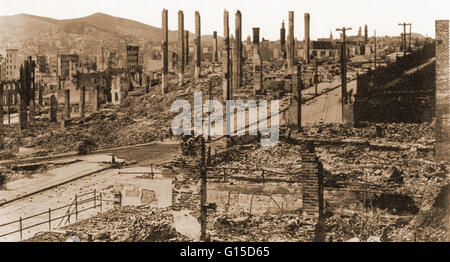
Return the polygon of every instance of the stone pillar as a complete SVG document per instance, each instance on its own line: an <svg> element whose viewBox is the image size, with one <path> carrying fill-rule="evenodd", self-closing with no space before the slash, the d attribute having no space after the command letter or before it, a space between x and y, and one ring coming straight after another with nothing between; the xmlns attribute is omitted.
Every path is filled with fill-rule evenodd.
<svg viewBox="0 0 450 262"><path fill-rule="evenodd" d="M184 58L185 54L184 47L185 47L184 42L184 16L183 11L180 10L178 13L178 64L177 62L178 67L179 81L179 86L182 86L184 81Z"/></svg>
<svg viewBox="0 0 450 262"><path fill-rule="evenodd" d="M286 34L285 23L283 19L281 30L280 28L280 47L283 60L284 59L286 58L286 45L285 47L286 41Z"/></svg>
<svg viewBox="0 0 450 262"><path fill-rule="evenodd" d="M214 62L218 62L218 48L217 35L217 31L214 31L213 34L213 60Z"/></svg>
<svg viewBox="0 0 450 262"><path fill-rule="evenodd" d="M289 106L287 112L287 116L286 118L287 122L287 126L291 128L300 130L302 129L301 122L301 116L302 96L301 91L303 84L301 78L301 65L296 65L293 69L291 76L291 87L292 97L290 97Z"/></svg>
<svg viewBox="0 0 450 262"><path fill-rule="evenodd" d="M310 15L309 13L305 13L304 15L305 25L305 29L304 48L304 55L305 61L308 65L310 62Z"/></svg>
<svg viewBox="0 0 450 262"><path fill-rule="evenodd" d="M240 89L241 85L242 69L242 31L241 27L242 25L242 21L241 12L238 10L235 15L235 39L233 45L233 59L232 63L233 69L232 75L233 73L232 85L234 90Z"/></svg>
<svg viewBox="0 0 450 262"><path fill-rule="evenodd" d="M224 14L224 42L225 54L223 58L223 70L224 74L223 85L223 99L226 100L230 100L232 96L232 89L231 84L232 74L230 56L230 52L231 48L230 47L229 26L229 13L225 9Z"/></svg>
<svg viewBox="0 0 450 262"><path fill-rule="evenodd" d="M39 107L43 106L43 88L41 83L39 83L38 86L38 105Z"/></svg>
<svg viewBox="0 0 450 262"><path fill-rule="evenodd" d="M70 90L64 90L64 100L65 98L64 105L64 118L65 120L69 120L71 117L71 113L70 96Z"/></svg>
<svg viewBox="0 0 450 262"><path fill-rule="evenodd" d="M80 106L79 107L80 117L85 117L85 109L86 95L86 89L84 85L80 87L80 103L79 101Z"/></svg>
<svg viewBox="0 0 450 262"><path fill-rule="evenodd" d="M189 63L189 31L185 30L185 37L184 41L185 45L185 67L187 67Z"/></svg>
<svg viewBox="0 0 450 262"><path fill-rule="evenodd" d="M449 77L450 64L449 55L450 51L449 40L449 20L437 20L436 23L436 95L436 143L435 147L436 157L437 161L446 161L450 164L450 84Z"/></svg>
<svg viewBox="0 0 450 262"><path fill-rule="evenodd" d="M262 61L260 53L259 40L259 38L260 28L253 28L253 67L255 75L254 78L254 91L256 95L260 95L262 92Z"/></svg>
<svg viewBox="0 0 450 262"><path fill-rule="evenodd" d="M94 86L93 93L92 101L93 105L93 110L94 112L98 112L99 110L99 88L97 85L95 88Z"/></svg>
<svg viewBox="0 0 450 262"><path fill-rule="evenodd" d="M163 96L167 91L168 87L168 61L169 63L168 54L169 54L168 49L168 10L164 9L163 8L162 17L162 25L164 37L164 39L161 46L162 60L162 71L161 69L162 77L162 82L161 87Z"/></svg>
<svg viewBox="0 0 450 262"><path fill-rule="evenodd" d="M195 14L195 64L196 62L195 69L195 79L199 78L201 74L201 61L202 57L201 42L201 19L200 15L198 11L196 11Z"/></svg>
<svg viewBox="0 0 450 262"><path fill-rule="evenodd" d="M53 95L51 95L50 100L49 110L48 117L50 121L56 123L57 121L57 117L58 105L56 97Z"/></svg>
<svg viewBox="0 0 450 262"><path fill-rule="evenodd" d="M287 65L290 70L292 70L294 64L295 52L295 47L294 28L294 11L289 11L289 19L288 46L287 61Z"/></svg>
<svg viewBox="0 0 450 262"><path fill-rule="evenodd" d="M162 77L161 87L161 91L163 95L168 92L168 51L167 42L164 41L163 40L161 49L162 49L163 68L161 69Z"/></svg>
<svg viewBox="0 0 450 262"><path fill-rule="evenodd" d="M65 91L64 89L61 89L57 90L57 122L62 126L64 126L65 114Z"/></svg>
<svg viewBox="0 0 450 262"><path fill-rule="evenodd" d="M364 34L364 44L367 45L368 43L368 27L369 26L365 25Z"/></svg>

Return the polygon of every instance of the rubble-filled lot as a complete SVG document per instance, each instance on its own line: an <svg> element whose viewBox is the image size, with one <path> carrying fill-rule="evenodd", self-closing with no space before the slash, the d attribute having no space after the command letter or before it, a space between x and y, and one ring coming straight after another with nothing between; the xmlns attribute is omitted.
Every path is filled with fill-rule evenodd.
<svg viewBox="0 0 450 262"><path fill-rule="evenodd" d="M81 241L85 242L89 241L100 242L172 242L191 241L188 238L176 232L172 225L174 221L169 209L159 209L147 206L139 207L124 207L95 216L89 219L78 222L60 229L66 233L59 233L53 234L49 233L39 235L33 239L27 241L55 241L55 237L60 241L64 241L71 239L75 236Z"/></svg>
<svg viewBox="0 0 450 262"><path fill-rule="evenodd" d="M257 216L236 216L213 213L208 213L208 232L211 237L211 241L224 242L297 242L312 241L314 238L314 230L315 226L311 220L302 218L295 214L284 214Z"/></svg>

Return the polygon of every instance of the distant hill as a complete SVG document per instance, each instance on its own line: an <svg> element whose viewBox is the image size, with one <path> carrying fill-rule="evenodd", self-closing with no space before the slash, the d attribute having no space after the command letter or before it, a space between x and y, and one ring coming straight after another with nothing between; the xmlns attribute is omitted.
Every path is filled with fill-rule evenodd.
<svg viewBox="0 0 450 262"><path fill-rule="evenodd" d="M101 13L96 13L92 15L80 18L60 20L26 14L21 14L10 16L4 16L0 17L0 49L3 50L9 48L20 48L25 55L40 53L51 53L60 50L65 50L83 52L97 52L99 45L104 45L111 48L119 48L128 43L140 45L142 47L154 46L158 47L163 39L163 33L161 28L148 25L128 19L116 17ZM177 31L169 31L169 42L175 43L178 37ZM202 40L212 41L212 36L202 36ZM190 34L190 42L193 43L194 35Z"/></svg>

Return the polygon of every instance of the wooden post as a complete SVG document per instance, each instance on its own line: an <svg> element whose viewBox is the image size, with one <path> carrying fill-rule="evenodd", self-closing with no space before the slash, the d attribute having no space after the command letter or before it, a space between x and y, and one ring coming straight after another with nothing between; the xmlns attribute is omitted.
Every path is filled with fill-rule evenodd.
<svg viewBox="0 0 450 262"><path fill-rule="evenodd" d="M49 217L48 223L49 221L49 231L51 231L51 208L49 208L48 214L49 212L49 216L48 219Z"/></svg>
<svg viewBox="0 0 450 262"><path fill-rule="evenodd" d="M99 195L100 199L100 212L102 212L102 194L100 191L100 197Z"/></svg>
<svg viewBox="0 0 450 262"><path fill-rule="evenodd" d="M97 205L96 204L96 189L94 189L94 209L95 209Z"/></svg>
<svg viewBox="0 0 450 262"><path fill-rule="evenodd" d="M76 194L75 196L75 211L76 221L78 221L78 198Z"/></svg>
<svg viewBox="0 0 450 262"><path fill-rule="evenodd" d="M151 178L154 179L154 175L153 164L151 164Z"/></svg>
<svg viewBox="0 0 450 262"><path fill-rule="evenodd" d="M264 177L265 173L263 169L262 171L262 175L263 185L265 184L265 175Z"/></svg>
<svg viewBox="0 0 450 262"><path fill-rule="evenodd" d="M19 225L20 239L22 240L23 239L22 230L22 217L20 217L19 220Z"/></svg>
<svg viewBox="0 0 450 262"><path fill-rule="evenodd" d="M201 136L201 159L200 163L201 177L201 187L200 191L201 195L201 202L200 206L201 210L201 235L200 240L202 241L206 241L206 212L207 190L206 185L207 187L206 166L206 155L205 140L203 136Z"/></svg>

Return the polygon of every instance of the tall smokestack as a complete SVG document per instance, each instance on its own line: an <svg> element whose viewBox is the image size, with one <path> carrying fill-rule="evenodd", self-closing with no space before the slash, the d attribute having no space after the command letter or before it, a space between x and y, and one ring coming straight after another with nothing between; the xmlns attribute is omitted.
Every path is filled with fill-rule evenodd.
<svg viewBox="0 0 450 262"><path fill-rule="evenodd" d="M285 58L285 54L286 50L285 47L286 39L286 32L284 20L283 20L281 29L280 30L280 45L281 49L282 57Z"/></svg>
<svg viewBox="0 0 450 262"><path fill-rule="evenodd" d="M305 13L304 17L305 23L305 30L304 49L304 57L307 64L311 63L310 62L310 15L309 13Z"/></svg>

